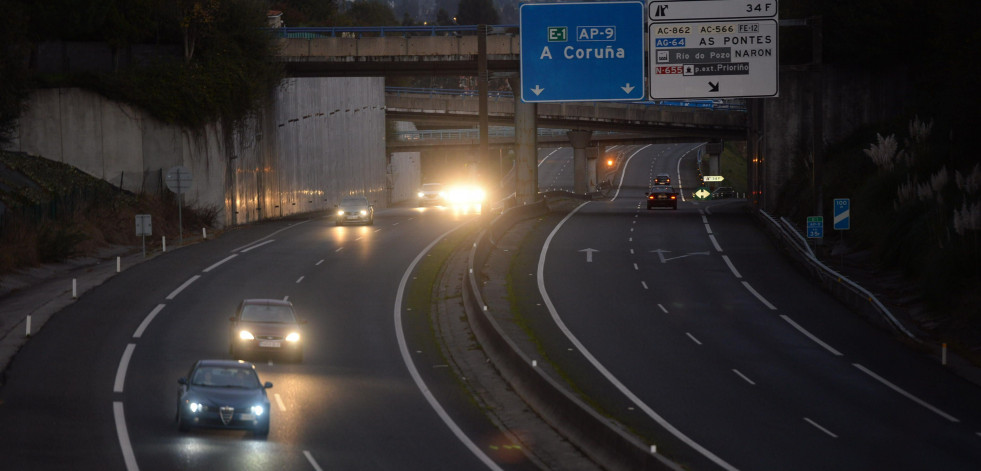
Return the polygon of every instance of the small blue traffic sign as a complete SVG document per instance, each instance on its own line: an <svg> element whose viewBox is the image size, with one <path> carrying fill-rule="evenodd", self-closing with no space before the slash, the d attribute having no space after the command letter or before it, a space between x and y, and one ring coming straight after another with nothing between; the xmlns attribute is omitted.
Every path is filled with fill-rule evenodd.
<svg viewBox="0 0 981 471"><path fill-rule="evenodd" d="M644 3L637 1L620 2L572 3L528 3L520 5L520 52L521 98L523 102L632 101L643 100L645 96L645 57L644 44L645 22Z"/></svg>
<svg viewBox="0 0 981 471"><path fill-rule="evenodd" d="M833 226L834 230L850 230L850 198L838 198L834 199L833 210L834 215Z"/></svg>

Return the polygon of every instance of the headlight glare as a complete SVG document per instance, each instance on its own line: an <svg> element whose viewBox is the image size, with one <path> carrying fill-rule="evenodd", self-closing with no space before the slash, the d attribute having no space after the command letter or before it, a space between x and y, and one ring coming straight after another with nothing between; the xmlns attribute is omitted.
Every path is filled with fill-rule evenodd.
<svg viewBox="0 0 981 471"><path fill-rule="evenodd" d="M264 412L264 407L260 405L256 405L251 407L251 411L256 417L261 416Z"/></svg>
<svg viewBox="0 0 981 471"><path fill-rule="evenodd" d="M360 214L363 216L367 215L367 210L362 210L361 209Z"/></svg>
<svg viewBox="0 0 981 471"><path fill-rule="evenodd" d="M286 340L290 342L297 342L301 339L299 333L295 332L292 332L286 336Z"/></svg>
<svg viewBox="0 0 981 471"><path fill-rule="evenodd" d="M425 196L424 192L420 192L422 191L418 192L418 194L417 194L420 198Z"/></svg>
<svg viewBox="0 0 981 471"><path fill-rule="evenodd" d="M248 331L244 330L241 330L239 334L239 338L243 340L254 340L254 335Z"/></svg>
<svg viewBox="0 0 981 471"><path fill-rule="evenodd" d="M203 406L199 403L192 402L187 406L189 406L189 410L193 413L195 413L199 412L203 410Z"/></svg>
<svg viewBox="0 0 981 471"><path fill-rule="evenodd" d="M344 210L338 210L337 213L338 216L343 216L344 214Z"/></svg>

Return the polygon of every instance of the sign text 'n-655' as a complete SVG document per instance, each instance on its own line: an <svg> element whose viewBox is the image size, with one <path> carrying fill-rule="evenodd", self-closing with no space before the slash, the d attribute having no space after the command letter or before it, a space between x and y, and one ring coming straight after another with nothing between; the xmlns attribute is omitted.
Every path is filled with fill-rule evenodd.
<svg viewBox="0 0 981 471"><path fill-rule="evenodd" d="M522 4L519 11L521 37L520 56L521 78L521 100L527 102L610 101L641 101L645 96L644 2L631 1L627 2L557 3Z"/></svg>

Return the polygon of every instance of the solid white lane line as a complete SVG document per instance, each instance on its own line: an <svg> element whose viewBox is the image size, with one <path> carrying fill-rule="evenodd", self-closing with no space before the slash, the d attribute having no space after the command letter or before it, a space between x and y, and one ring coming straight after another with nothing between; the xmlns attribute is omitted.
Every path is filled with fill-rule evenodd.
<svg viewBox="0 0 981 471"><path fill-rule="evenodd" d="M113 390L114 393L122 393L124 388L125 378L129 363L136 345L130 342L125 349L118 366L115 378Z"/></svg>
<svg viewBox="0 0 981 471"><path fill-rule="evenodd" d="M745 281L741 282L746 288L748 290L758 299L771 310L776 310L778 309L755 290L755 289L751 287L749 283Z"/></svg>
<svg viewBox="0 0 981 471"><path fill-rule="evenodd" d="M165 298L168 300L173 300L178 294L195 281L200 278L200 275L194 275L180 286L172 292Z"/></svg>
<svg viewBox="0 0 981 471"><path fill-rule="evenodd" d="M700 210L701 214L702 212L701 218L703 223L707 225L708 223L707 217L706 216L703 211Z"/></svg>
<svg viewBox="0 0 981 471"><path fill-rule="evenodd" d="M409 278L415 267L426 254L441 240L464 225L460 225L446 232L435 239L418 254L406 269L399 284L394 305L394 320L398 346L403 360L411 376L417 387L426 400L455 436L463 444L488 468L497 471L504 471L493 460L484 453L482 449L473 442L452 419L435 397L420 375L409 351L402 323L402 307L404 294Z"/></svg>
<svg viewBox="0 0 981 471"><path fill-rule="evenodd" d="M635 156L648 147L649 147L653 144L648 144L638 149L627 158L622 166L620 178L619 180L620 182L617 187L613 197L612 196L611 201L616 201L619 195L620 190L623 183L626 170L629 164Z"/></svg>
<svg viewBox="0 0 981 471"><path fill-rule="evenodd" d="M315 471L323 471L322 469L314 459L312 455L308 450L304 450L303 453L304 455Z"/></svg>
<svg viewBox="0 0 981 471"><path fill-rule="evenodd" d="M243 253L245 253L273 242L275 241L274 239L270 239L261 243L251 246L240 251Z"/></svg>
<svg viewBox="0 0 981 471"><path fill-rule="evenodd" d="M323 259L319 260L315 265L316 266L318 266L322 264L325 260Z"/></svg>
<svg viewBox="0 0 981 471"><path fill-rule="evenodd" d="M717 252L723 252L723 250L717 241L714 235L710 234L709 237L713 245Z"/></svg>
<svg viewBox="0 0 981 471"><path fill-rule="evenodd" d="M722 255L723 260L725 261L729 268L736 278L742 278L741 274L738 271L734 266L731 261L727 255Z"/></svg>
<svg viewBox="0 0 981 471"><path fill-rule="evenodd" d="M712 230L709 224L707 223L705 223L704 226L708 234L713 234Z"/></svg>
<svg viewBox="0 0 981 471"><path fill-rule="evenodd" d="M278 230L268 235L247 244L238 248L232 250L231 252L239 252L242 248L249 247L258 242L269 238L281 232L294 228L299 225L312 221L308 219L300 222Z"/></svg>
<svg viewBox="0 0 981 471"><path fill-rule="evenodd" d="M821 340L798 324L786 315L779 316L786 321L792 326L810 339L830 352L836 356L843 356L843 354Z"/></svg>
<svg viewBox="0 0 981 471"><path fill-rule="evenodd" d="M694 342L698 345L702 345L702 342L701 342L690 333L686 331L686 335Z"/></svg>
<svg viewBox="0 0 981 471"><path fill-rule="evenodd" d="M285 411L287 410L282 399L280 394L275 392L274 396L278 406L281 411Z"/></svg>
<svg viewBox="0 0 981 471"><path fill-rule="evenodd" d="M665 313L666 313L670 312L661 304L656 305Z"/></svg>
<svg viewBox="0 0 981 471"><path fill-rule="evenodd" d="M205 273L209 272L215 268L232 259L238 256L238 254L233 254L203 270Z"/></svg>
<svg viewBox="0 0 981 471"><path fill-rule="evenodd" d="M303 276L299 277L296 281L296 285L297 284L301 283L305 276Z"/></svg>
<svg viewBox="0 0 981 471"><path fill-rule="evenodd" d="M129 437L124 415L123 403L119 401L113 401L113 407L114 419L117 431L117 435L123 455L124 461L127 471L138 471L138 468L133 449Z"/></svg>
<svg viewBox="0 0 981 471"><path fill-rule="evenodd" d="M539 290L545 304L557 326L592 365L602 375L615 387L648 416L680 440L722 468L729 470L737 469L696 442L671 424L645 403L631 391L601 364L572 333L559 316L555 307L545 289L544 272L545 255L553 238L565 223L589 202L584 202L574 209L559 222L546 239L544 243L540 254L537 271L538 284Z"/></svg>
<svg viewBox="0 0 981 471"><path fill-rule="evenodd" d="M733 372L744 380L751 385L755 385L756 383L751 380L737 369L732 369Z"/></svg>
<svg viewBox="0 0 981 471"><path fill-rule="evenodd" d="M959 422L959 420L926 402L920 399L880 376L858 363L852 364L861 371L902 395L931 411L952 422Z"/></svg>
<svg viewBox="0 0 981 471"><path fill-rule="evenodd" d="M140 325L133 335L134 338L140 338L142 334L151 322L155 317L165 306L165 304L159 304L149 313Z"/></svg>
<svg viewBox="0 0 981 471"><path fill-rule="evenodd" d="M647 290L649 289L648 285L643 281L641 281L641 283L644 289Z"/></svg>
<svg viewBox="0 0 981 471"><path fill-rule="evenodd" d="M833 438L838 438L838 436L827 429L818 424L812 420L806 417L803 419L811 425L825 433Z"/></svg>

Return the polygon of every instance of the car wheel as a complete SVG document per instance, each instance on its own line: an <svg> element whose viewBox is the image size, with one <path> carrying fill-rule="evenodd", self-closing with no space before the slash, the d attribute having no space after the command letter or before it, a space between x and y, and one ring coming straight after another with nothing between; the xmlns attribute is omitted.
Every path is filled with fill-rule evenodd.
<svg viewBox="0 0 981 471"><path fill-rule="evenodd" d="M267 419L259 422L253 431L254 437L264 439L269 435L269 422L268 417Z"/></svg>
<svg viewBox="0 0 981 471"><path fill-rule="evenodd" d="M178 410L177 417L177 427L180 432L187 432L191 430L190 424L184 419L182 414Z"/></svg>

